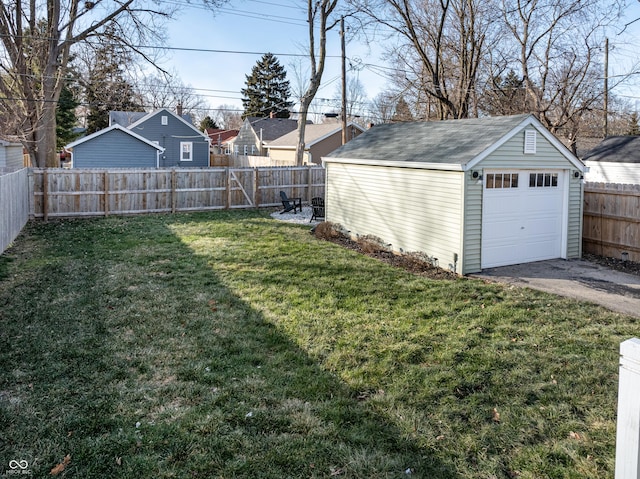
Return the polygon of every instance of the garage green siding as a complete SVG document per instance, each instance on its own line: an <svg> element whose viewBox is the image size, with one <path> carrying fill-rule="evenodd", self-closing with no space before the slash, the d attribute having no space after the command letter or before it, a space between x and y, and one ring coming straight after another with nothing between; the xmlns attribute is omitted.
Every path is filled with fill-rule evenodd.
<svg viewBox="0 0 640 479"><path fill-rule="evenodd" d="M482 200L483 186L482 179L476 179L472 178L472 171L464 172L465 188L464 224L463 253L464 261L461 273L466 274L481 271L481 249L482 227Z"/></svg>
<svg viewBox="0 0 640 479"><path fill-rule="evenodd" d="M342 225L354 235L374 235L391 244L393 250L403 252L421 251L437 259L440 267L453 270L454 254L458 255L456 272L460 273L464 258L462 249L463 187L464 172L386 167L327 162L326 211L328 221Z"/></svg>
<svg viewBox="0 0 640 479"><path fill-rule="evenodd" d="M471 171L477 171L481 173L487 169L503 169L508 172L518 169L545 169L566 170L569 187L568 202L567 249L566 258L579 258L581 253L582 209L583 187L580 177L574 177L574 171L578 171L558 150L554 145L538 132L535 154L524 154L524 147L525 129L517 133L467 172L465 178L465 213L464 228L465 232L464 245L464 254L465 260L463 274L480 271L481 267L482 188L482 182L471 178Z"/></svg>

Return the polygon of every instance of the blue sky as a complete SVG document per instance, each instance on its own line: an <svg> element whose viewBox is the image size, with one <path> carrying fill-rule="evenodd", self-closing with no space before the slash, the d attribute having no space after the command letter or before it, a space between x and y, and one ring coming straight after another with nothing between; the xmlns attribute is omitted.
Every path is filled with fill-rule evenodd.
<svg viewBox="0 0 640 479"><path fill-rule="evenodd" d="M224 104L236 105L241 110L240 91L245 85L245 76L265 52L275 53L286 70L293 88L296 83L294 64L308 65L306 54L307 31L305 7L307 1L295 0L235 0L213 13L196 2L190 5L180 2L181 12L169 26L169 47L257 53L233 53L168 50L163 66L177 70L184 84L192 87L207 100L211 108ZM368 45L362 41L351 38L347 35L347 58L360 59L365 66L356 71L349 71L348 76L357 76L370 100L384 89L387 82L376 66L387 66L379 44ZM640 21L631 24L621 35L619 29L610 29L610 75L623 75L638 69L640 61ZM328 33L328 58L323 84L316 98L334 98L340 81L340 38L337 29ZM631 75L615 92L640 108L640 75ZM623 24L640 17L640 3L633 1L627 10Z"/></svg>
<svg viewBox="0 0 640 479"><path fill-rule="evenodd" d="M294 5L306 5L306 2L279 0L268 1L248 0L237 0L217 11L215 15L210 11L195 5L185 7L181 13L169 26L169 47L204 49L257 53L228 53L195 51L191 52L171 50L166 53L167 59L162 66L177 70L184 84L196 88L198 93L204 96L212 107L224 104L233 104L241 108L240 91L245 85L246 76L265 52L274 53L287 71L287 76L293 89L297 83L294 65L301 64L307 69L306 47L308 35L305 9ZM328 32L328 56L323 83L316 98L333 98L340 83L340 39L338 29ZM347 57L360 59L366 64L385 65L384 61L367 44L350 39L347 34ZM384 87L386 81L380 74L363 67L359 72L349 71L347 75L357 75L364 87L369 98L376 96Z"/></svg>

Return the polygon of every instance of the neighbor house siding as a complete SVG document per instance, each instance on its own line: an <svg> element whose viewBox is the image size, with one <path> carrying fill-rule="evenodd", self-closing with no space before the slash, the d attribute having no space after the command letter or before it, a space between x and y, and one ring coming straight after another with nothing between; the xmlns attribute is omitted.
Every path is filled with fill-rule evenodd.
<svg viewBox="0 0 640 479"><path fill-rule="evenodd" d="M327 220L342 225L353 234L378 236L394 250L404 252L421 251L438 260L439 266L448 269L454 260L454 254L458 254L458 270L463 261L462 240L462 172L369 166L327 162Z"/></svg>
<svg viewBox="0 0 640 479"><path fill-rule="evenodd" d="M334 151L342 145L342 132L340 131L316 143L309 148L310 156L309 161L317 164L321 164L321 158ZM355 130L359 133L361 131Z"/></svg>
<svg viewBox="0 0 640 479"><path fill-rule="evenodd" d="M161 154L160 167L209 167L209 143L203 135L180 119L161 110L148 119L129 128L135 133L157 144L166 150ZM180 142L193 142L192 161L181 161ZM162 125L162 116L167 117L167 125Z"/></svg>
<svg viewBox="0 0 640 479"><path fill-rule="evenodd" d="M0 168L12 169L21 169L24 165L23 152L23 148L21 144L16 144L11 143L4 145L0 143Z"/></svg>
<svg viewBox="0 0 640 479"><path fill-rule="evenodd" d="M115 168L124 167L149 168L157 166L157 150L152 146L141 141L122 131L115 129L94 138L90 141L73 146L73 167L78 168Z"/></svg>
<svg viewBox="0 0 640 479"><path fill-rule="evenodd" d="M293 165L295 165L295 161L296 151L293 149L288 149L271 148L269 151L269 157L274 160L279 161L285 162L289 162ZM308 152L304 152L304 162L308 161Z"/></svg>
<svg viewBox="0 0 640 479"><path fill-rule="evenodd" d="M258 156L262 156L266 153L261 149L260 141L259 137L257 137L255 132L245 123L239 131L234 143L234 147L239 154L244 154L244 147L247 146L248 154L251 154L251 147L254 146L254 155Z"/></svg>
<svg viewBox="0 0 640 479"><path fill-rule="evenodd" d="M586 161L585 163L589 170L585 175L585 180L591 182L601 182L627 184L640 184L640 163L620 163L597 161Z"/></svg>

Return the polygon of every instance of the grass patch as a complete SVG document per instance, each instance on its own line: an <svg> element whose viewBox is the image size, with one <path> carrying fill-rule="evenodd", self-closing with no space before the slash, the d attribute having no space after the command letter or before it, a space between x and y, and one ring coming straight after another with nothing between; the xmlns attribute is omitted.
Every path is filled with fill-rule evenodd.
<svg viewBox="0 0 640 479"><path fill-rule="evenodd" d="M467 279L437 281L416 276L309 235L308 227L275 222L262 212L248 211L188 215L132 217L30 224L0 262L0 476L10 460L26 460L35 477L44 477L69 454L62 476L87 478L284 477L408 477L451 478L596 478L613 476L618 349L620 341L638 334L636 320L594 306L546 294Z"/></svg>

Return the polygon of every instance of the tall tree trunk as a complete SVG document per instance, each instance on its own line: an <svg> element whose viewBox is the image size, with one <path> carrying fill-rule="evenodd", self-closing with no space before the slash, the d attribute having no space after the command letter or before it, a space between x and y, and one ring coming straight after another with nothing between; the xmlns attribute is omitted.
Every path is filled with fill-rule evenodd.
<svg viewBox="0 0 640 479"><path fill-rule="evenodd" d="M297 131L298 135L298 141L296 149L296 165L303 165L305 145L304 139L309 106L310 107L320 85L325 65L326 53L326 33L338 23L336 22L329 26L327 24L329 17L335 8L338 0L322 0L318 3L313 0L308 0L309 49L311 66L311 76L309 84L306 91L300 101L300 108ZM319 24L318 26L320 35L318 57L316 60L314 27L316 27L316 18L319 14Z"/></svg>

